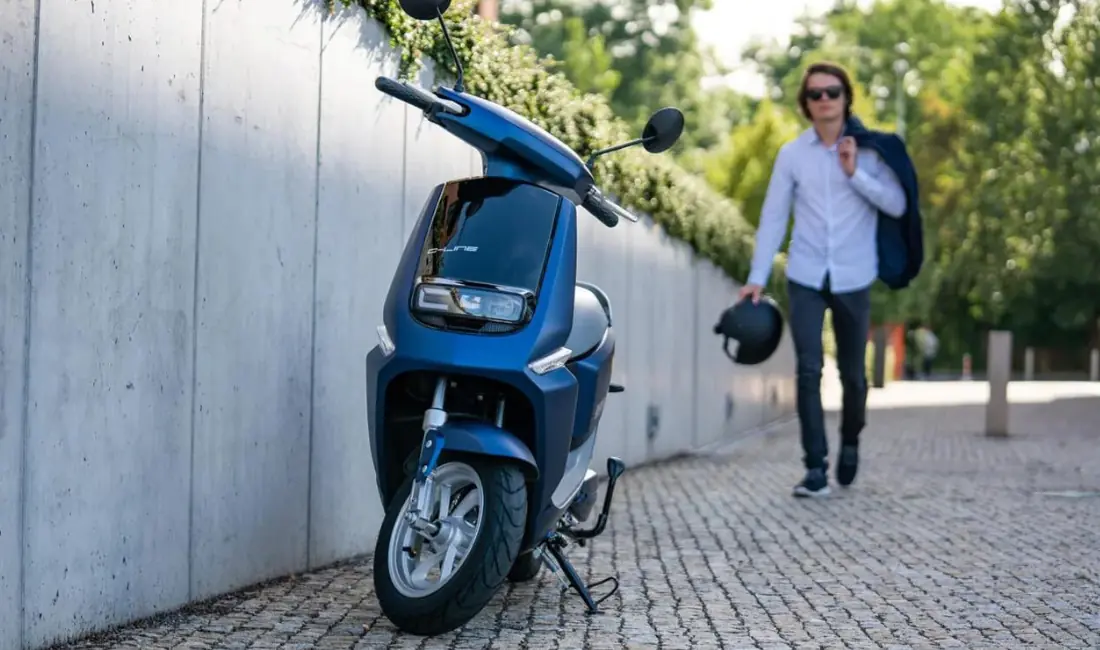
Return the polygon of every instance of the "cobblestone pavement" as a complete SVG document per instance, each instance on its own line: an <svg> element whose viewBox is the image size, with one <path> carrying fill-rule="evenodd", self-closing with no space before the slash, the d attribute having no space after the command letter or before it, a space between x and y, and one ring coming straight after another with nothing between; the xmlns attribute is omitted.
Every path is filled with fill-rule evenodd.
<svg viewBox="0 0 1100 650"><path fill-rule="evenodd" d="M800 475L797 429L793 424L743 442L724 453L638 469L625 475L608 532L586 549L574 549L572 556L582 574L598 578L613 570L621 577L621 591L604 603L605 614L586 618L577 596L561 596L552 576L544 574L536 584L506 587L482 614L460 632L431 640L401 635L381 615L374 599L368 562L353 563L265 586L68 646L72 648L536 648L540 650L594 648L1100 648L1100 396L1013 406L1013 439L987 439L980 434L984 409L979 405L934 405L945 396L961 401L958 386L940 384L909 390L899 384L877 394L863 448L864 463L856 486L824 500L795 500L788 493Z"/></svg>

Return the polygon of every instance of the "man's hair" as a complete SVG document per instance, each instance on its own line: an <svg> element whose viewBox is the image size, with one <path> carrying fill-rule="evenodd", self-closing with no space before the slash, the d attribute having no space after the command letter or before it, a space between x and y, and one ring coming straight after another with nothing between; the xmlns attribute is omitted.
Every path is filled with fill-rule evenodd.
<svg viewBox="0 0 1100 650"><path fill-rule="evenodd" d="M806 94L808 81L813 74L828 74L839 79L844 90L845 112L845 118L850 117L853 100L853 88L847 71L840 65L832 62L825 61L811 64L803 74L798 95L798 102L802 113L808 120L812 119L808 104L808 99Z"/></svg>

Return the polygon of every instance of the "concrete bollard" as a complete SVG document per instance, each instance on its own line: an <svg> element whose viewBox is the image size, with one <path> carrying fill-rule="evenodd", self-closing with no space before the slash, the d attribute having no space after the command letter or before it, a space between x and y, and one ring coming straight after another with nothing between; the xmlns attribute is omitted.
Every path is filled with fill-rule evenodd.
<svg viewBox="0 0 1100 650"><path fill-rule="evenodd" d="M1092 349L1090 356L1090 381L1100 381L1100 349Z"/></svg>
<svg viewBox="0 0 1100 650"><path fill-rule="evenodd" d="M1007 398L1007 390L1011 374L1012 333L1008 331L993 331L989 332L987 363L987 378L989 386L989 398L986 410L986 436L1003 437L1008 435L1009 404Z"/></svg>
<svg viewBox="0 0 1100 650"><path fill-rule="evenodd" d="M967 352L963 357L962 362L962 374L961 379L967 381L972 380L972 356Z"/></svg>
<svg viewBox="0 0 1100 650"><path fill-rule="evenodd" d="M1034 349L1030 347L1025 349L1024 368L1024 381L1034 381Z"/></svg>

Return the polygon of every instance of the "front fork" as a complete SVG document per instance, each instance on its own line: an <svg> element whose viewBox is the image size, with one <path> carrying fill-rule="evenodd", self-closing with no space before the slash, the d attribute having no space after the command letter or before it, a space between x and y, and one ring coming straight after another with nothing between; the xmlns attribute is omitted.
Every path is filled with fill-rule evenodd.
<svg viewBox="0 0 1100 650"><path fill-rule="evenodd" d="M431 406L425 411L423 419L423 437L411 493L411 506L406 512L406 520L413 529L428 537L433 537L440 532L440 524L432 520L432 506L431 499L434 489L432 476L444 447L444 437L441 430L449 418L444 407L448 378L441 376L436 383ZM504 402L502 398L498 403L495 422L498 427L503 426Z"/></svg>
<svg viewBox="0 0 1100 650"><path fill-rule="evenodd" d="M440 431L447 421L447 413L444 409L445 396L447 384L446 377L440 377L437 381L431 406L425 412L423 418L423 437L411 493L411 506L406 512L405 517L410 526L421 534L431 537L439 533L440 525L431 520L431 497L434 491L432 475L443 449L444 438Z"/></svg>

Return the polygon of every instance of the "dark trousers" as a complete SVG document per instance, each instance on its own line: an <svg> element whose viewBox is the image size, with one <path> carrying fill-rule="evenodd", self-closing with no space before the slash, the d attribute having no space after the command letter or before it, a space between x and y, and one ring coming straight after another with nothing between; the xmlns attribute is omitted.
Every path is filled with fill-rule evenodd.
<svg viewBox="0 0 1100 650"><path fill-rule="evenodd" d="M827 468L828 446L821 395L821 383L823 363L823 347L822 340L825 310L831 310L836 343L837 362L843 393L840 433L843 445L856 445L866 421L866 400L868 389L865 366L865 353L870 324L870 288L853 292L832 293L828 277L821 291L789 281L790 311L790 325L797 358L797 408L800 421L804 463L807 469Z"/></svg>

